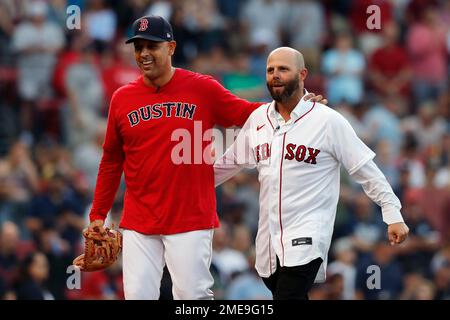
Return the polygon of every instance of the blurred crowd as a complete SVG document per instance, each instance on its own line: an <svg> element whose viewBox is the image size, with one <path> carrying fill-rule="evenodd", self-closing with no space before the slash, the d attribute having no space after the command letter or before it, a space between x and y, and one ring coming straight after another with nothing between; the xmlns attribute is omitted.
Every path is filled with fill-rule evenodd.
<svg viewBox="0 0 450 320"><path fill-rule="evenodd" d="M391 247L386 240L386 225L382 222L380 210L344 171L326 282L313 286L311 299L450 299L450 25L450 0L165 0L0 0L0 299L123 299L120 261L105 271L81 275L81 289L68 290L67 280L71 273L66 269L82 250L81 230L86 226L100 159L109 101L113 91L140 75L134 61L133 46L123 44L135 19L146 14L162 15L172 22L177 43L173 65L212 75L235 94L253 101L270 101L265 84L266 55L277 46L290 45L303 53L309 73L305 86L308 90L326 96L330 106L344 115L358 134L377 154L375 161L386 176L403 205L402 213L410 229L410 236L402 246ZM256 171L251 170L240 173L217 189L217 208L222 224L214 234L212 270L215 280L214 291L217 299L270 299L271 295L254 271L254 239L257 231L259 186ZM124 186L122 182L107 222L117 226L121 215ZM81 8L80 29L68 29L66 8L74 4ZM379 28L369 29L367 8L371 5L379 7ZM170 277L166 272L161 286L161 299L172 299ZM376 267L380 268L381 284L373 288L367 284Z"/></svg>

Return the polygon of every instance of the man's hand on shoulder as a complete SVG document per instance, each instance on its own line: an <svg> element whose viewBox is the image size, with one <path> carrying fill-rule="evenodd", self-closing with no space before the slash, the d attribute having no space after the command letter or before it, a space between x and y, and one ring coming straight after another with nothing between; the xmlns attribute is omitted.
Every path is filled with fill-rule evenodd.
<svg viewBox="0 0 450 320"><path fill-rule="evenodd" d="M312 100L310 101L318 102L322 104L327 105L328 104L328 100L323 97L323 96L319 94L320 95L315 95L314 93L310 92L304 98L305 101Z"/></svg>

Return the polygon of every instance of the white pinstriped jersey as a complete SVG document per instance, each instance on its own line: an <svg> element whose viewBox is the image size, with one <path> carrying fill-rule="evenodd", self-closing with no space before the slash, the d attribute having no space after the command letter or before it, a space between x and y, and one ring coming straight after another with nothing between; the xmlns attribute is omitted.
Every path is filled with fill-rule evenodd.
<svg viewBox="0 0 450 320"><path fill-rule="evenodd" d="M340 165L342 164L351 175L370 162L374 166L372 159L376 155L357 136L347 120L337 112L322 104L306 101L302 98L291 114L291 119L286 123L276 110L274 102L263 105L253 112L242 129L234 143L214 165L216 185L221 184L243 168L257 168L259 173L260 191L260 213L258 231L256 241L256 269L261 277L267 277L275 272L277 255L281 266L294 266L306 264L319 256L324 260L315 281L324 282L327 262L327 254L330 246L339 195L340 179ZM400 204L381 172L371 172L372 184L366 192L375 202L382 205L384 221L388 224L403 221L400 212Z"/></svg>

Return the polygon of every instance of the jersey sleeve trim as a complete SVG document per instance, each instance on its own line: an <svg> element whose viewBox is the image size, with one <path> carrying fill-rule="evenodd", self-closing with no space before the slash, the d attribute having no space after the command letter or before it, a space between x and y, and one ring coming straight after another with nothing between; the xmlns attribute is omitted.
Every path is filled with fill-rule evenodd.
<svg viewBox="0 0 450 320"><path fill-rule="evenodd" d="M369 154L364 158L357 164L349 170L348 171L348 172L350 175L355 173L357 171L368 162L373 159L376 155L374 152L372 152Z"/></svg>

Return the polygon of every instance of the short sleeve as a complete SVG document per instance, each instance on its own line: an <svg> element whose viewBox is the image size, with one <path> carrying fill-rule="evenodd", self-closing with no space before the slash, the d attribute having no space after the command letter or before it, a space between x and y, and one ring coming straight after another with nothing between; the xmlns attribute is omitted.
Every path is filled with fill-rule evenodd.
<svg viewBox="0 0 450 320"><path fill-rule="evenodd" d="M346 169L351 175L366 163L374 158L376 154L358 137L348 121L343 116L337 112L333 111L328 120L327 127L327 136L330 150L333 155Z"/></svg>

